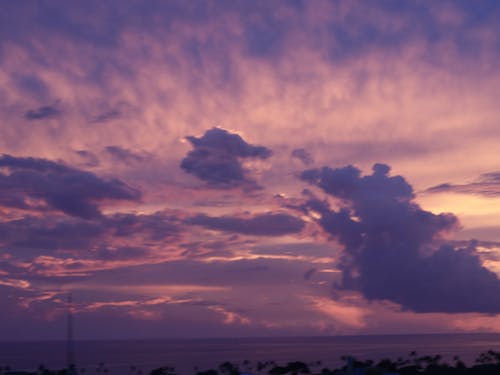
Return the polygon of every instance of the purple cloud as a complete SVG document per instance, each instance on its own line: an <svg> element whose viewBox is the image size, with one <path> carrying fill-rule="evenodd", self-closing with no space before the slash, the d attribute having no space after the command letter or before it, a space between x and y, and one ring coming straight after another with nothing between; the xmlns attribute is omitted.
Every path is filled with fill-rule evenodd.
<svg viewBox="0 0 500 375"><path fill-rule="evenodd" d="M95 167L99 165L100 164L99 160L96 155L89 151L85 150L74 150L75 154L79 156L83 161L83 165L89 167Z"/></svg>
<svg viewBox="0 0 500 375"><path fill-rule="evenodd" d="M312 156L310 152L303 148L297 148L299 149L295 149L291 152L291 156L300 160L303 164L307 166L313 163L314 162L314 158Z"/></svg>
<svg viewBox="0 0 500 375"><path fill-rule="evenodd" d="M91 122L96 123L100 123L109 121L120 117L121 113L117 110L113 110L115 109L101 113L93 118Z"/></svg>
<svg viewBox="0 0 500 375"><path fill-rule="evenodd" d="M36 109L32 109L27 111L24 116L26 119L31 121L35 120L39 120L56 117L60 115L61 111L55 106L46 105L48 106L43 106Z"/></svg>
<svg viewBox="0 0 500 375"><path fill-rule="evenodd" d="M0 167L6 168L8 172L0 172L0 191L3 195L0 204L6 206L24 209L33 209L38 210L47 208L63 212L68 215L88 219L93 219L101 216L98 203L104 200L119 200L138 201L141 196L140 192L117 179L105 180L94 174L45 159L26 157L16 157L4 154L0 159Z"/></svg>
<svg viewBox="0 0 500 375"><path fill-rule="evenodd" d="M107 146L105 149L106 153L112 157L114 161L120 162L128 165L145 160L144 157L129 150L119 146Z"/></svg>
<svg viewBox="0 0 500 375"><path fill-rule="evenodd" d="M491 197L500 196L500 172L492 172L490 173L481 174L477 180L466 184L456 184L446 183L434 186L425 191L432 193L450 192Z"/></svg>
<svg viewBox="0 0 500 375"><path fill-rule="evenodd" d="M436 214L423 210L413 200L414 196L412 188L402 176L389 176L389 166L375 163L372 175L362 176L360 170L352 166L336 169L326 168L303 171L301 178L343 202L338 210L331 209L327 203L312 199L306 207L320 214L319 224L345 247L344 255L339 265L343 275L339 288L360 291L368 300L388 300L400 304L403 308L419 312L446 312L450 313L471 312L500 313L500 301L493 296L500 296L500 282L496 275L481 265L473 244L464 248L455 248L451 245L436 246L435 241L443 231L452 230L457 226L457 218L451 214Z"/></svg>
<svg viewBox="0 0 500 375"><path fill-rule="evenodd" d="M287 214L273 213L267 213L256 215L250 218L243 218L231 216L213 217L201 214L193 217L186 221L190 224L199 225L209 229L259 236L276 236L300 232L304 226L304 222L300 219Z"/></svg>
<svg viewBox="0 0 500 375"><path fill-rule="evenodd" d="M54 251L61 250L65 251L72 250L87 252L102 245L110 245L114 241L127 237L132 244L134 235L139 236L142 241L147 240L148 244L143 244L145 247L152 242L175 238L180 232L176 217L159 212L150 215L116 214L109 216L105 216L92 220L76 217L60 217L47 215L42 218L30 216L15 220L0 222L0 248L15 252L19 255L34 255L49 254Z"/></svg>
<svg viewBox="0 0 500 375"><path fill-rule="evenodd" d="M272 155L272 151L265 147L252 145L243 140L239 135L230 133L224 129L218 128L211 128L201 137L189 136L185 138L192 144L193 148L181 162L181 168L188 173L192 174L211 185L209 186L220 188L229 188L241 186L255 186L255 182L248 176L248 171L241 165L241 160L249 158L266 159Z"/></svg>
<svg viewBox="0 0 500 375"><path fill-rule="evenodd" d="M95 251L95 257L102 260L108 261L121 260L136 259L148 255L148 250L142 247L113 247L113 248L102 246Z"/></svg>

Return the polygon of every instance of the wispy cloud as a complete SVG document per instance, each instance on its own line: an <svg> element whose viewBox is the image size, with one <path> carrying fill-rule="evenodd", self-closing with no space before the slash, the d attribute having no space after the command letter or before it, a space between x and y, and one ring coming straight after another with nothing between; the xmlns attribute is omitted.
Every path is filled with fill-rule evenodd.
<svg viewBox="0 0 500 375"><path fill-rule="evenodd" d="M281 213L265 213L247 217L236 217L232 216L212 217L201 214L195 216L188 219L186 223L203 226L210 229L259 236L277 236L287 234L300 232L304 226L304 222L300 219L290 215Z"/></svg>
<svg viewBox="0 0 500 375"><path fill-rule="evenodd" d="M31 109L26 112L24 116L26 119L31 121L40 120L57 117L61 115L62 111L55 106L46 105L48 106L43 106L36 109Z"/></svg>
<svg viewBox="0 0 500 375"><path fill-rule="evenodd" d="M456 184L446 183L434 186L427 189L426 192L433 193L441 193L446 192L466 194L477 195L489 197L493 197L500 196L500 172L491 172L480 175L479 178L471 182L463 184Z"/></svg>

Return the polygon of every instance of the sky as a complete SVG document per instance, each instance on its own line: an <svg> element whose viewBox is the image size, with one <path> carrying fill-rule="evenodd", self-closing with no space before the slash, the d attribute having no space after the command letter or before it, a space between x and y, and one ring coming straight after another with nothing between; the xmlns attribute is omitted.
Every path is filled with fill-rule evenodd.
<svg viewBox="0 0 500 375"><path fill-rule="evenodd" d="M497 150L500 143L500 3L496 1L222 1L49 0L23 1L0 0L0 306L0 335L3 340L65 339L66 295L72 293L76 339L233 337L242 336L295 336L500 331L500 163Z"/></svg>

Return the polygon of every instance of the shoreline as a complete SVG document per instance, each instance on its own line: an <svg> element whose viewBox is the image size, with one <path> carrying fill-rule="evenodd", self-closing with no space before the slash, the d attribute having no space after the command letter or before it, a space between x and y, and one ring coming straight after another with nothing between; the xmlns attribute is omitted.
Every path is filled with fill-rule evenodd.
<svg viewBox="0 0 500 375"><path fill-rule="evenodd" d="M236 363L225 361L214 368L202 369L195 367L193 373L177 372L175 368L167 365L155 368L148 372L144 372L139 367L130 366L128 375L263 375L370 375L417 375L432 375L441 374L445 375L482 374L488 375L500 373L500 352L489 350L479 353L473 365L467 366L457 355L453 359L453 363L445 362L440 354L420 356L417 352L411 352L404 358L385 358L377 361L371 360L361 360L351 356L342 356L343 365L335 368L325 367L321 361L310 362L292 361L285 364L281 364L274 361L268 361L253 363L247 360ZM80 373L85 374L117 374L106 367L105 363L101 362L95 368L87 368L75 366L56 370L48 368L42 365L32 371L19 370L0 364L0 375L72 375Z"/></svg>

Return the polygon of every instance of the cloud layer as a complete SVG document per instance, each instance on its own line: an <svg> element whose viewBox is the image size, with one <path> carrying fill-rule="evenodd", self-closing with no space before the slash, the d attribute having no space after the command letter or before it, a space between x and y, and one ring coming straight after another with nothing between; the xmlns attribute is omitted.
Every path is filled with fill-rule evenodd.
<svg viewBox="0 0 500 375"><path fill-rule="evenodd" d="M486 0L479 6L468 1L412 2L295 1L139 2L131 0L52 2L3 2L0 14L0 151L0 250L0 330L7 338L60 338L57 329L64 326L65 291L73 290L82 335L117 337L127 331L132 336L286 335L429 332L483 329L500 331L494 295L498 281L490 271L500 273L497 184L499 131L500 63L500 3ZM406 177L391 176L386 165L378 165L367 177L360 173L380 159ZM453 182L433 189L440 195L425 190L446 181ZM332 168L310 170L301 175L303 169L326 165Z"/></svg>

